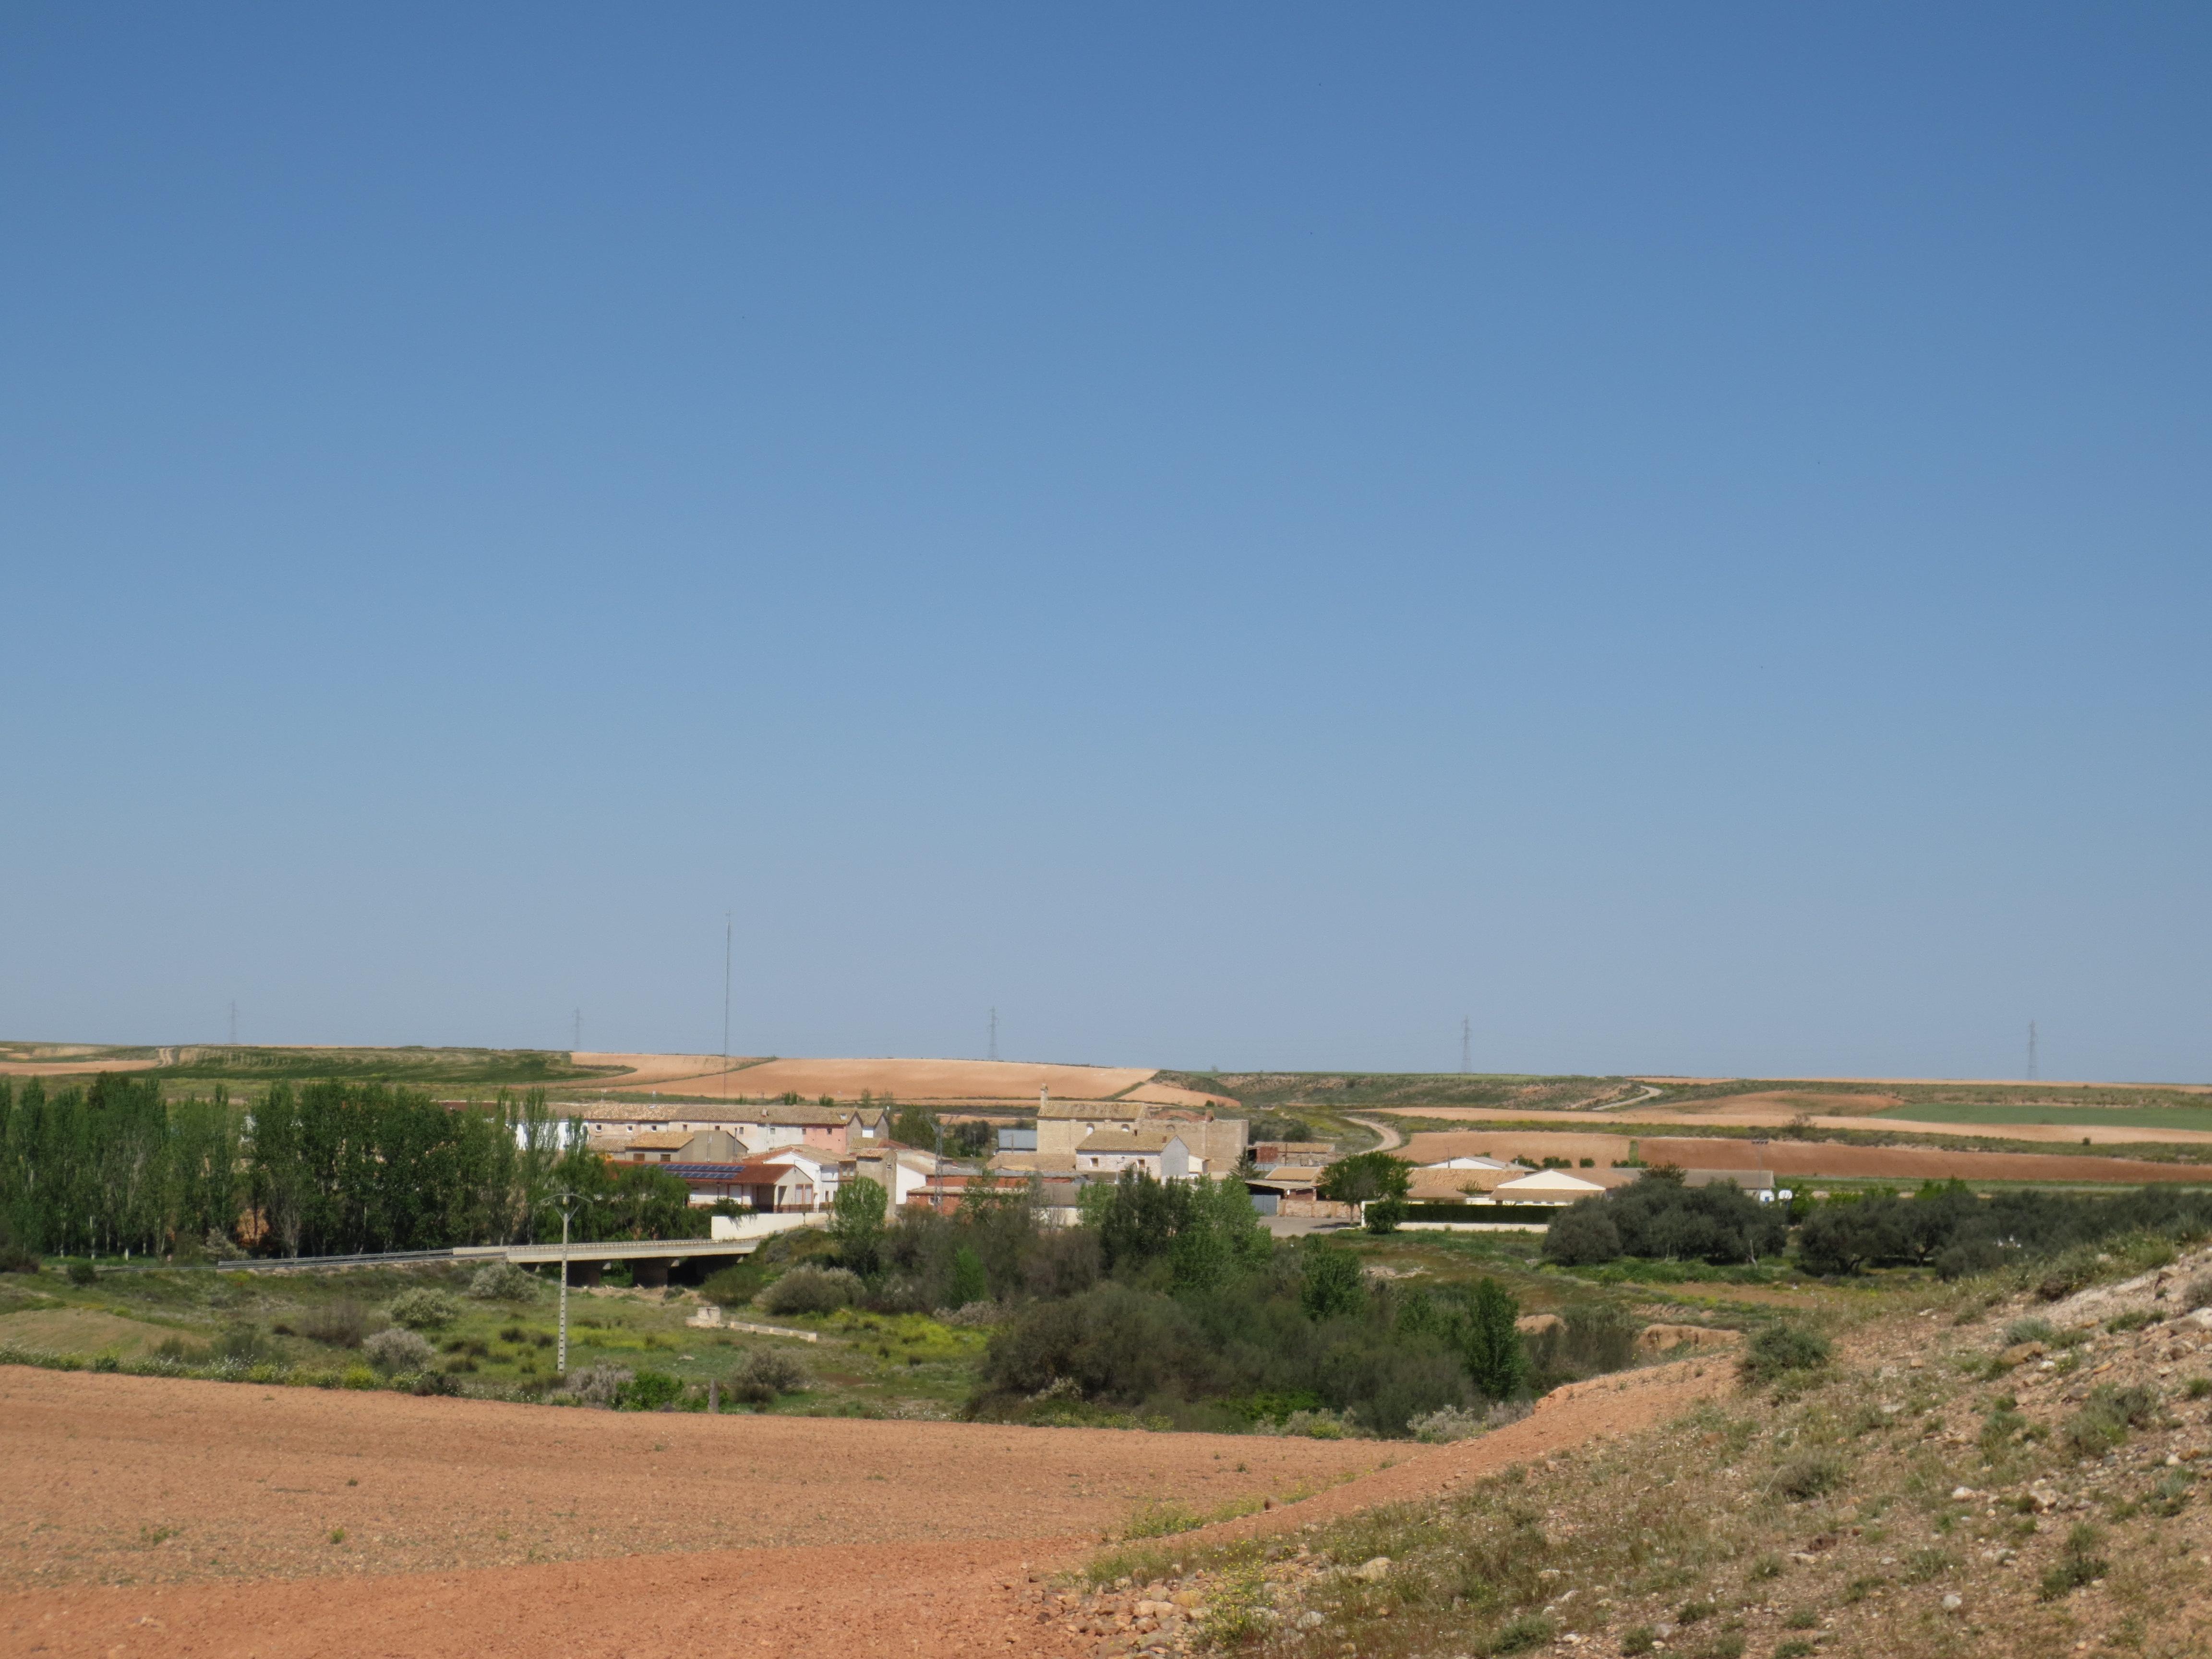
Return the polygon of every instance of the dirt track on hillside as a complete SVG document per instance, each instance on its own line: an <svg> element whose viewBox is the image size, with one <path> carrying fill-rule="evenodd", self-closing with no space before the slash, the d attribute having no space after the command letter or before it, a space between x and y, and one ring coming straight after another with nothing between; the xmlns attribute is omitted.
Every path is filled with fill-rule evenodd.
<svg viewBox="0 0 2212 1659"><path fill-rule="evenodd" d="M0 1541L0 1653L77 1656L474 1656L522 1650L689 1659L702 1649L774 1654L872 1650L925 1659L988 1653L1065 1655L1073 1638L1036 1624L1015 1592L1030 1574L1069 1566L1142 1504L1165 1499L1202 1509L1234 1498L1320 1486L1321 1495L1209 1531L1213 1534L1285 1528L1369 1504L1423 1496L1506 1464L1661 1420L1726 1383L1726 1366L1709 1363L1656 1368L1562 1390L1525 1422L1460 1447L750 1417L653 1416L0 1369L12 1486Z"/></svg>

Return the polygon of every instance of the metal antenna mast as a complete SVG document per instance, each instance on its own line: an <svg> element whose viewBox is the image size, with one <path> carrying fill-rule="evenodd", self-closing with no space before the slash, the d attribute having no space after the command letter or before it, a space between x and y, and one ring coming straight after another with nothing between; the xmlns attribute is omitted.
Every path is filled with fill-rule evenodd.
<svg viewBox="0 0 2212 1659"><path fill-rule="evenodd" d="M994 1006L989 1012L989 1030L988 1058L994 1062L999 1059L998 1042L998 1013Z"/></svg>
<svg viewBox="0 0 2212 1659"><path fill-rule="evenodd" d="M2030 1020L2028 1028L2027 1077L2033 1081L2038 1075L2037 1047L2037 1029L2035 1021Z"/></svg>
<svg viewBox="0 0 2212 1659"><path fill-rule="evenodd" d="M1466 1074L1471 1073L1471 1018L1462 1018L1461 1073Z"/></svg>

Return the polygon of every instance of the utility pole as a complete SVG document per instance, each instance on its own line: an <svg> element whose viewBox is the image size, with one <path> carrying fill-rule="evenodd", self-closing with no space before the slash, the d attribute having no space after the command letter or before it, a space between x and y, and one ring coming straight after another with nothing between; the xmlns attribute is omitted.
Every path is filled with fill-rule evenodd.
<svg viewBox="0 0 2212 1659"><path fill-rule="evenodd" d="M2029 1080L2036 1080L2038 1074L2037 1042L2037 1029L2035 1021L2030 1020L2028 1027L2027 1076Z"/></svg>
<svg viewBox="0 0 2212 1659"><path fill-rule="evenodd" d="M562 1229L556 1358L556 1374L565 1377L567 1371L568 1266L571 1216L579 1200L573 1192L565 1189L556 1195L561 1207Z"/></svg>
<svg viewBox="0 0 2212 1659"><path fill-rule="evenodd" d="M999 1060L998 1040L998 1012L994 1006L989 1013L989 1032L988 1058L993 1061Z"/></svg>
<svg viewBox="0 0 2212 1659"><path fill-rule="evenodd" d="M1471 1019L1464 1017L1462 1020L1461 1073L1465 1074L1471 1073Z"/></svg>

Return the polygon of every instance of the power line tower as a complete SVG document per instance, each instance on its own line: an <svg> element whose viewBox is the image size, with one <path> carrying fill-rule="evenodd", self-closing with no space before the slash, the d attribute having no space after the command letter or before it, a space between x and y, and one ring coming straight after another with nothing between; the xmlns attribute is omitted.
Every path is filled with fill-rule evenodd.
<svg viewBox="0 0 2212 1659"><path fill-rule="evenodd" d="M2031 1019L2028 1027L2027 1063L2027 1078L2033 1081L2038 1076L2037 1030L2036 1022Z"/></svg>
<svg viewBox="0 0 2212 1659"><path fill-rule="evenodd" d="M1462 1051L1460 1070L1462 1074L1471 1073L1471 1018L1462 1018Z"/></svg>
<svg viewBox="0 0 2212 1659"><path fill-rule="evenodd" d="M994 1062L999 1059L998 1042L998 1012L994 1006L989 1011L988 1059Z"/></svg>

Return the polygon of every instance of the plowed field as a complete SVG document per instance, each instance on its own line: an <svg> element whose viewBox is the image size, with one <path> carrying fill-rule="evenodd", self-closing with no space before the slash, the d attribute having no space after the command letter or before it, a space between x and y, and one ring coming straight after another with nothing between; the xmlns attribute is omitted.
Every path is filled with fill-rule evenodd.
<svg viewBox="0 0 2212 1659"><path fill-rule="evenodd" d="M1724 1383L1723 1367L1680 1364L1601 1380L1552 1397L1528 1421L1456 1447L742 1416L646 1415L0 1369L8 1501L0 1510L0 1654L76 1656L466 1656L527 1651L649 1659L714 1652L1064 1655L1074 1638L1038 1624L1015 1592L1030 1573L1066 1566L1143 1504L1168 1501L1204 1510L1240 1498L1320 1494L1233 1526L1258 1528L1439 1489L1473 1474L1602 1434L1633 1431Z"/></svg>

